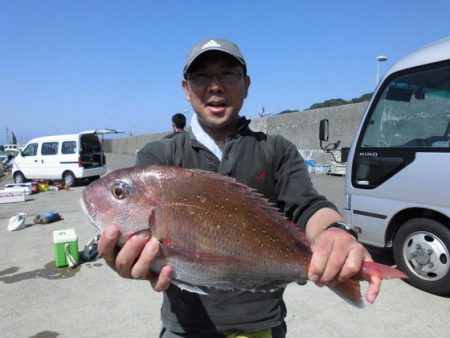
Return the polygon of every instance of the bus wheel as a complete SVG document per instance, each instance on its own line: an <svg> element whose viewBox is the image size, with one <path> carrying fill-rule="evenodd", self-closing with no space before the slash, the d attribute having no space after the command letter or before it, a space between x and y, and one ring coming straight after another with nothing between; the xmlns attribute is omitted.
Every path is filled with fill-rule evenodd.
<svg viewBox="0 0 450 338"><path fill-rule="evenodd" d="M422 218L415 218L404 223L399 229L394 239L394 243L393 247L394 257L399 269L406 273L409 278L407 282L412 285L427 292L439 295L445 295L450 294L450 229L446 227L441 223L432 219Z"/></svg>

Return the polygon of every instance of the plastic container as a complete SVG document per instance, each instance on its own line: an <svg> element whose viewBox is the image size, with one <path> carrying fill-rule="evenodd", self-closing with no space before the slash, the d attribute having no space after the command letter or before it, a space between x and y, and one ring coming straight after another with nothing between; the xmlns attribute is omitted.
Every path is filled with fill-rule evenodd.
<svg viewBox="0 0 450 338"><path fill-rule="evenodd" d="M5 185L5 190L13 190L18 191L22 190L24 191L26 195L30 195L32 192L32 190L31 183L27 182L29 183L24 183L18 184L14 183L8 184Z"/></svg>
<svg viewBox="0 0 450 338"><path fill-rule="evenodd" d="M63 230L55 230L53 233L53 246L54 252L55 264L57 268L69 266L71 267L75 266L79 263L78 242L76 233L74 229L65 229Z"/></svg>
<svg viewBox="0 0 450 338"><path fill-rule="evenodd" d="M38 191L40 192L44 192L48 191L48 182L46 181L42 181L38 182Z"/></svg>
<svg viewBox="0 0 450 338"><path fill-rule="evenodd" d="M330 170L331 166L330 165L316 164L314 167L314 172L317 174L328 174Z"/></svg>
<svg viewBox="0 0 450 338"><path fill-rule="evenodd" d="M306 160L305 159L305 163L307 167L309 173L313 173L314 172L315 162L314 160L310 159Z"/></svg>
<svg viewBox="0 0 450 338"><path fill-rule="evenodd" d="M8 189L4 190L0 190L0 203L5 203L22 202L26 201L26 194L24 190L23 189L19 190Z"/></svg>

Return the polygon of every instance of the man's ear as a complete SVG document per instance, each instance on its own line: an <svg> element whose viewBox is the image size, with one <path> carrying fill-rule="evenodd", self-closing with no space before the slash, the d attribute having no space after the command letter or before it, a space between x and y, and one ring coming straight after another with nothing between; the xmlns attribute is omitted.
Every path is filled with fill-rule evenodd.
<svg viewBox="0 0 450 338"><path fill-rule="evenodd" d="M251 84L251 80L249 76L247 74L244 79L245 81L245 94L244 98L247 98L248 93L250 84Z"/></svg>
<svg viewBox="0 0 450 338"><path fill-rule="evenodd" d="M187 81L183 79L182 82L182 87L184 91L186 99L189 101L191 101L191 98L189 89Z"/></svg>

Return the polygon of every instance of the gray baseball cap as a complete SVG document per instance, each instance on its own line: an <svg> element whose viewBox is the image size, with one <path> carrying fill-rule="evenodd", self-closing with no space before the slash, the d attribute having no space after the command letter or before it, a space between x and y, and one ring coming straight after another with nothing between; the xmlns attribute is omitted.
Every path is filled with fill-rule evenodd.
<svg viewBox="0 0 450 338"><path fill-rule="evenodd" d="M229 40L216 38L211 38L201 42L197 44L192 48L188 54L186 63L183 70L183 74L185 79L189 68L194 61L201 55L206 52L211 51L220 51L228 54L232 56L238 60L242 64L244 68L244 72L246 72L246 64L243 56L239 48L236 44Z"/></svg>

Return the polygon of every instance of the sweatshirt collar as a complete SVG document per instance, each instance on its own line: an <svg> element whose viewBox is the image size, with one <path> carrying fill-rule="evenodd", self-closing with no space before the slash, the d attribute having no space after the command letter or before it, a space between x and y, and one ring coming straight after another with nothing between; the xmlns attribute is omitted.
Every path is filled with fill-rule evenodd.
<svg viewBox="0 0 450 338"><path fill-rule="evenodd" d="M220 160L221 160L223 156L223 152L211 137L207 134L198 121L197 114L194 113L191 120L191 130L197 141L208 149ZM251 120L248 120L244 117L240 117L238 124L238 130L237 134L243 133L247 129L249 124L250 124Z"/></svg>

